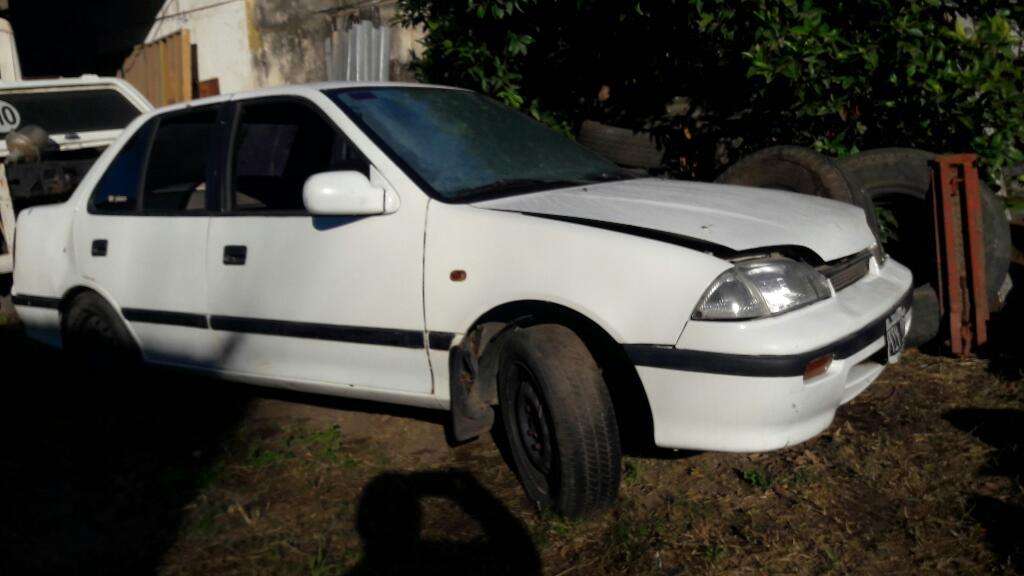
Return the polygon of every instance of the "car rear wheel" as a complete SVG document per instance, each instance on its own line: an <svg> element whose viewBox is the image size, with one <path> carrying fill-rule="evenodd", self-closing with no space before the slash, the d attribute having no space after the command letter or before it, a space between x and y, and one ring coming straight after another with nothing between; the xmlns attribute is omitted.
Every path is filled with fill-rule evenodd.
<svg viewBox="0 0 1024 576"><path fill-rule="evenodd" d="M125 326L111 306L100 295L90 292L86 292L76 297L70 305L64 319L63 326L64 347L77 363L95 371L111 371L134 367L138 364L140 356L133 339Z"/></svg>
<svg viewBox="0 0 1024 576"><path fill-rule="evenodd" d="M543 509L551 508L568 517L584 516L610 505L617 497L620 479L621 451L615 415L609 393L600 369L585 345L576 334L564 326L547 324L518 330L510 336L503 348L498 373L500 411L516 471L529 498Z"/></svg>

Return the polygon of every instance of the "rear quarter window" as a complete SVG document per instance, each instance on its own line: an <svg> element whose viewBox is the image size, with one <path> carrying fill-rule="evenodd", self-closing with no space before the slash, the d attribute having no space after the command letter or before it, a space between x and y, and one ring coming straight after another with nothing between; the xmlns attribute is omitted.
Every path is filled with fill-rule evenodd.
<svg viewBox="0 0 1024 576"><path fill-rule="evenodd" d="M90 201L90 210L102 213L131 213L137 211L141 178L145 159L156 119L148 122L135 132L113 160L97 184Z"/></svg>

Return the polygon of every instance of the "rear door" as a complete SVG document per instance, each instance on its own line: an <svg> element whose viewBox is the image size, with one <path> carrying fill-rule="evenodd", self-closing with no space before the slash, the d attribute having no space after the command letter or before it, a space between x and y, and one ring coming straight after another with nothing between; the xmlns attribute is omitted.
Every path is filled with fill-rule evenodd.
<svg viewBox="0 0 1024 576"><path fill-rule="evenodd" d="M219 368L228 372L315 387L382 390L429 395L432 384L425 346L422 282L424 213L422 207L411 203L393 214L361 217L314 217L304 210L302 186L312 174L334 170L359 170L381 187L389 185L338 127L314 103L299 97L274 97L239 101L227 171L226 212L211 221L207 259L211 325L220 340L217 348L225 350Z"/></svg>
<svg viewBox="0 0 1024 576"><path fill-rule="evenodd" d="M220 106L209 106L159 115L137 131L112 162L94 190L86 214L80 217L74 228L77 263L82 274L97 285L117 305L139 339L144 355L153 362L192 366L211 365L219 352L211 347L212 337L207 327L205 257L211 205L218 205L218 173L216 160Z"/></svg>

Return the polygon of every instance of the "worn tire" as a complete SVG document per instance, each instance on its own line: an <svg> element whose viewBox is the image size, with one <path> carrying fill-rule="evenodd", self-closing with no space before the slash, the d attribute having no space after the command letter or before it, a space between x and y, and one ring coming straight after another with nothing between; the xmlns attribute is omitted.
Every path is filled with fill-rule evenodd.
<svg viewBox="0 0 1024 576"><path fill-rule="evenodd" d="M0 327L6 327L18 324L19 320L12 302L10 295L10 290L12 283L12 274L2 274L0 277Z"/></svg>
<svg viewBox="0 0 1024 576"><path fill-rule="evenodd" d="M651 135L644 132L634 133L631 129L607 125L591 120L585 120L581 126L578 140L580 144L601 156L621 166L648 169L658 168L662 165L663 151L659 150Z"/></svg>
<svg viewBox="0 0 1024 576"><path fill-rule="evenodd" d="M62 335L64 347L76 362L89 369L100 372L115 372L137 367L141 358L140 354L127 328L113 309L102 297L93 292L85 292L75 297L69 306L62 322Z"/></svg>
<svg viewBox="0 0 1024 576"><path fill-rule="evenodd" d="M838 200L858 205L863 205L840 170L836 168L828 157L809 149L795 146L774 146L760 150L743 158L731 166L715 180L720 183L765 188L779 189Z"/></svg>
<svg viewBox="0 0 1024 576"><path fill-rule="evenodd" d="M9 295L2 295L0 298L0 327L6 327L18 324L19 320L10 297Z"/></svg>
<svg viewBox="0 0 1024 576"><path fill-rule="evenodd" d="M931 183L931 171L928 163L936 154L922 150L903 148L886 148L867 151L838 160L837 164L851 184L869 203L873 212L875 206L903 198L919 203L920 220L903 223L914 237L900 240L911 244L901 255L900 249L890 251L895 257L911 267L915 273L915 284L919 286L934 283L936 267L934 249L931 242L932 214L928 199ZM998 293L1009 271L1011 245L1009 224L1006 218L1004 203L982 181L981 186L987 291L990 308L994 310L1002 306ZM915 323L918 317L915 309Z"/></svg>
<svg viewBox="0 0 1024 576"><path fill-rule="evenodd" d="M905 338L905 345L910 346L920 346L933 340L938 334L940 330L940 318L938 297L935 288L927 284L914 289L911 306L912 314L911 327Z"/></svg>
<svg viewBox="0 0 1024 576"><path fill-rule="evenodd" d="M600 369L582 340L571 330L561 325L543 324L518 330L510 335L503 348L498 370L499 400L502 419L516 471L529 498L543 509L551 508L570 518L585 516L612 504L617 497L620 480L621 451L616 419L609 393Z"/></svg>

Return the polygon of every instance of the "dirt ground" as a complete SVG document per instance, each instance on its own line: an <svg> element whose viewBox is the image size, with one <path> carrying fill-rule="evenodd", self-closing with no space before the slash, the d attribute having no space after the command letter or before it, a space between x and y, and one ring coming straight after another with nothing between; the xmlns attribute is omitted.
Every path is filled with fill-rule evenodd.
<svg viewBox="0 0 1024 576"><path fill-rule="evenodd" d="M271 574L473 573L478 574L921 574L1024 573L1024 541L1016 527L1024 518L1021 478L1024 402L1018 365L984 360L958 360L910 352L862 396L841 410L834 424L821 436L795 448L759 455L660 452L626 457L621 498L614 510L591 520L571 522L532 510L491 438L451 448L445 442L442 413L323 398L241 386L194 376L149 371L116 381L88 381L65 364L65 358L0 329L0 344L5 372L0 424L4 440L0 461L0 574L54 573Z"/></svg>

